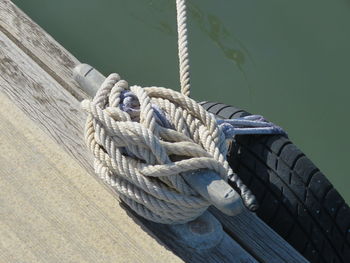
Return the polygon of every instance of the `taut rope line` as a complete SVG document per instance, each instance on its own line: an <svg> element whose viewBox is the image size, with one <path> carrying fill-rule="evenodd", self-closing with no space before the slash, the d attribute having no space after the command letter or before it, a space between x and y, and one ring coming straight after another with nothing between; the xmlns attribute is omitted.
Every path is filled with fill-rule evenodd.
<svg viewBox="0 0 350 263"><path fill-rule="evenodd" d="M189 57L188 48L187 25L186 4L185 0L176 0L177 18L178 43L179 70L181 89L181 93L187 96L190 96L190 84Z"/></svg>

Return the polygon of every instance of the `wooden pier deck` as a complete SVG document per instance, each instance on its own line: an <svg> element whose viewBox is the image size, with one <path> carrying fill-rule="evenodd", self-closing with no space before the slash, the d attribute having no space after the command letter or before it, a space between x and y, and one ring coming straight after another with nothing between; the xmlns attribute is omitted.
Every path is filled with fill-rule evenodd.
<svg viewBox="0 0 350 263"><path fill-rule="evenodd" d="M81 63L20 10L10 0L0 0L0 7L0 168L0 262L182 262L283 262L307 262L301 255L252 213L247 212L232 218L224 215L214 209L210 210L222 224L226 233L224 241L211 250L193 250L178 240L167 226L149 222L137 216L121 205L112 190L95 177L92 167L92 158L86 149L83 140L83 128L85 117L79 106L79 101L88 96L78 88L72 77L72 68Z"/></svg>

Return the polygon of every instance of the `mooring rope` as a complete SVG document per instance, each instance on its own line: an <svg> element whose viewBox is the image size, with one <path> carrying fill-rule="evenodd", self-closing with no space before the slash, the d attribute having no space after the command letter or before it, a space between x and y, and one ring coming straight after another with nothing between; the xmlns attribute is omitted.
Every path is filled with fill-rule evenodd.
<svg viewBox="0 0 350 263"><path fill-rule="evenodd" d="M230 180L241 196L246 206L252 209L256 204L252 194L230 167L226 159L228 148L228 141L238 134L262 134L283 133L282 129L266 121L260 116L250 116L234 120L224 120L218 121L200 105L188 96L190 88L189 77L185 1L177 0L178 19L180 78L182 94L167 88L131 86L116 73L112 74L106 78L92 101L86 99L82 103L82 108L89 113L85 128L85 140L94 157L94 165L95 171L102 179L113 187L124 202L137 213L145 218L156 222L170 224L184 223L194 219L203 213L210 204L187 184L182 176L185 172L201 169L210 169L220 175L223 180Z"/></svg>
<svg viewBox="0 0 350 263"><path fill-rule="evenodd" d="M190 96L190 88L189 55L188 50L187 23L186 4L185 0L176 0L177 18L178 43L178 47L179 69L180 82L181 88L181 93L187 96Z"/></svg>

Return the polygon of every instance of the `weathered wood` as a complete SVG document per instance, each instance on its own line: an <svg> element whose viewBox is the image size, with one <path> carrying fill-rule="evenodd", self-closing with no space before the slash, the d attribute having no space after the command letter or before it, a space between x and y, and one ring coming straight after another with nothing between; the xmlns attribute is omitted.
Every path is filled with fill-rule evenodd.
<svg viewBox="0 0 350 263"><path fill-rule="evenodd" d="M147 220L142 218L138 218L143 224L143 225L152 230L153 234L154 234L158 237L162 237L162 241L179 256L187 262L211 262L250 263L254 263L258 261L247 253L243 253L241 247L225 232L223 239L214 249L201 250L201 251L189 248L187 244L181 241L170 228L166 225L158 224ZM133 211L129 210L130 215L136 215Z"/></svg>
<svg viewBox="0 0 350 263"><path fill-rule="evenodd" d="M92 158L85 155L86 147L83 142L82 131L84 124L85 114L80 110L79 103L75 98L48 74L26 54L19 49L7 36L0 32L0 69L2 81L1 90L7 94L27 115L39 125L60 145L73 156L75 157L82 166L91 170Z"/></svg>
<svg viewBox="0 0 350 263"><path fill-rule="evenodd" d="M91 157L87 152L82 139L82 131L84 115L79 108L79 104L76 98L84 97L84 94L77 95L77 86L71 78L71 68L77 64L77 60L54 41L51 37L44 33L38 33L39 39L47 44L36 47L35 40L30 40L33 36L30 31L33 26L38 32L42 30L21 12L8 0L2 0L0 4L0 28L6 35L0 33L0 83L1 91L9 96L13 102L20 108L48 135L66 151L83 167L92 175ZM217 218L223 223L227 232L240 242L242 246L262 262L307 262L299 254L256 217L251 214L245 214L233 219L216 213ZM131 217L137 224L141 222L174 251L185 260L195 259L199 261L209 257L211 262L221 261L219 257L212 251L211 255L201 254L198 251L194 252L185 247L181 247L161 226L135 217ZM62 58L50 55L56 48L59 49L58 54L64 54ZM16 19L17 13L22 19ZM26 52L19 51L18 46ZM12 22L7 22L7 16ZM63 62L68 58L69 63ZM70 96L72 92L75 97ZM16 42L15 46L11 41Z"/></svg>
<svg viewBox="0 0 350 263"><path fill-rule="evenodd" d="M113 196L108 192L75 161L65 152L46 134L8 99L4 94L0 93L0 142L2 154L0 160L0 262L141 262L180 262L181 260L142 230L140 226L132 221L125 211L118 204Z"/></svg>
<svg viewBox="0 0 350 263"><path fill-rule="evenodd" d="M246 211L234 217L230 217L222 213L218 210L214 208L209 209L220 221L223 225L225 230L251 254L260 262L269 263L292 262L308 262L288 244L285 240L272 230L252 212ZM248 241L250 245L246 245Z"/></svg>
<svg viewBox="0 0 350 263"><path fill-rule="evenodd" d="M53 77L53 78L78 99L86 98L86 93L79 89L72 77L72 69L80 62L66 50L40 27L27 16L9 0L0 0L0 30L4 33L37 63L41 67Z"/></svg>
<svg viewBox="0 0 350 263"><path fill-rule="evenodd" d="M83 141L83 121L85 117L79 107L79 102L64 89L50 76L37 65L28 55L23 52L6 36L0 32L0 44L2 48L0 51L0 83L3 92L12 99L13 103L25 112L42 130L71 155L80 165L75 164L74 166L84 167L89 173L95 176L91 165L92 161ZM232 238L225 234L225 237L219 245L207 251L200 251L191 249L185 245L180 245L178 238L171 234L169 226L156 224L147 224L147 232L156 236L158 240L161 244L165 244L186 261L190 260L193 262L244 262L256 262L253 258L240 247ZM130 222L135 221L137 225L143 225L139 222L147 223L148 222L134 215L129 218ZM135 248L143 240L135 239ZM125 227L121 224L116 226L117 230ZM36 193L35 183L31 184ZM33 153L26 153L29 157ZM15 188L21 186L18 183ZM98 179L98 182L103 182Z"/></svg>

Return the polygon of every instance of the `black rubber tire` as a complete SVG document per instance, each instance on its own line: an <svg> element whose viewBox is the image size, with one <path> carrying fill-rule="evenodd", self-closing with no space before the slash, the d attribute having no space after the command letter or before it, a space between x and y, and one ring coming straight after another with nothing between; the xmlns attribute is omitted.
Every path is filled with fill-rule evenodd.
<svg viewBox="0 0 350 263"><path fill-rule="evenodd" d="M319 169L287 138L281 135L243 135L236 138L231 148L228 159L233 169L256 196L259 206L257 215L311 262L334 263L350 263L350 209L338 192ZM247 112L221 103L201 102L203 107L220 118L228 119L251 115Z"/></svg>

